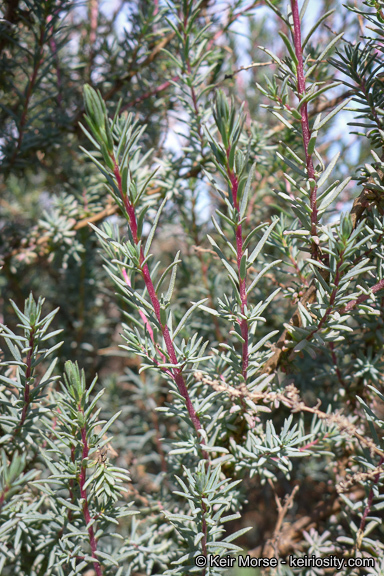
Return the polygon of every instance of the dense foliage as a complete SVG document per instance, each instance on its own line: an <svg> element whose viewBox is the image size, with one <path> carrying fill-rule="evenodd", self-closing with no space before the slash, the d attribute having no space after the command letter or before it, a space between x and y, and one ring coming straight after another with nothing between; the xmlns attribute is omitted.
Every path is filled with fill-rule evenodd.
<svg viewBox="0 0 384 576"><path fill-rule="evenodd" d="M289 556L340 559L342 576L384 575L384 532L382 523L384 455L383 323L384 239L384 1L342 2L338 0L267 0L251 2L240 0L122 1L6 0L0 11L1 144L0 250L1 323L0 390L0 574L27 576L236 575L243 569L205 563L204 558L249 554L253 559L277 558L277 566L252 573L313 576L329 573L325 566L296 567L287 563Z"/></svg>

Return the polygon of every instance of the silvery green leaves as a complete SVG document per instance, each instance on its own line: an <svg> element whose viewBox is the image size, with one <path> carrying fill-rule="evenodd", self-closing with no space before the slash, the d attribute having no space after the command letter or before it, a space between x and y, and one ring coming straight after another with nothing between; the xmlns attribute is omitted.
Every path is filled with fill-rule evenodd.
<svg viewBox="0 0 384 576"><path fill-rule="evenodd" d="M210 234L207 237L223 266L233 295L225 294L218 301L218 307L214 309L205 305L200 306L201 309L230 323L233 327L229 332L231 340L220 345L222 351L215 350L215 354L222 354L229 370L225 377L239 384L244 383L253 386L253 378L262 365L262 355L259 350L276 332L271 333L263 339L256 337L257 323L266 321L262 314L279 290L272 291L265 301L254 302L254 296L259 282L279 261L266 262L265 251L269 238L279 219L274 219L269 226L261 224L245 234L248 206L252 193L252 183L256 166L249 166L249 145L246 153L238 146L245 119L242 109L237 115L233 100L230 105L222 91L217 91L213 113L217 130L221 138L221 143L212 136L213 130L207 130L210 145L215 157L214 161L228 188L228 194L221 190L215 178L206 173L208 180L221 197L225 206L225 211L217 210L212 220L216 233L214 239ZM259 269L256 264L263 261ZM256 236L262 236L257 243Z"/></svg>
<svg viewBox="0 0 384 576"><path fill-rule="evenodd" d="M168 371L172 365L167 348L161 335L161 324L156 315L146 290L136 287L135 273L140 259L140 246L136 247L131 242L123 242L120 238L116 229L105 224L104 230L95 229L107 257L105 258L107 271L129 308L124 311L124 315L129 324L125 324L123 337L125 341L121 348L137 355L143 359L141 371L150 368L154 369L165 378L169 378L172 374ZM171 302L175 281L177 266L181 261L177 253L172 263L160 274L160 261L152 269L152 277L159 295L163 323L167 325L171 336L173 340L177 337L186 333L186 328L196 310L206 299L191 304L182 317L176 320L171 307ZM187 340L174 341L174 346L180 361L178 366L192 369L206 359L205 352L207 343L195 335ZM152 227L156 227L159 212ZM147 254L148 262L151 255ZM136 310L136 314L131 313Z"/></svg>
<svg viewBox="0 0 384 576"><path fill-rule="evenodd" d="M304 42L296 41L301 35L298 13L288 21L277 11L288 27L290 35L280 34L288 54L286 58L282 59L266 49L262 48L274 61L278 69L272 80L266 78L266 86L257 86L265 96L274 103L266 106L290 135L288 144L286 139L280 141L280 149L276 154L285 166L284 176L286 181L279 184L278 193L283 202L282 211L286 211L289 206L299 221L292 232L300 249L311 252L312 257L317 260L319 256L319 241L317 227L322 220L327 209L332 205L351 179L345 179L342 183L336 182L327 185L325 189L318 191L318 181L323 175L323 186L332 170L326 168L317 148L317 139L321 130L348 104L349 100L344 100L323 118L320 113L311 123L308 110L308 106L319 99L325 93L338 87L340 83L314 79L320 62L332 51L335 45L341 39L342 34L335 37L324 47L311 65L303 53L320 23L333 13L329 11L309 32ZM318 197L319 191L322 197L321 204Z"/></svg>
<svg viewBox="0 0 384 576"><path fill-rule="evenodd" d="M46 408L41 404L45 391L58 378L54 373L57 357L50 358L61 346L62 342L51 345L55 338L63 330L56 330L49 332L49 328L58 310L51 311L47 316L42 316L44 300L40 298L36 303L31 293L25 304L23 313L12 301L13 310L21 324L17 324L22 330L22 334L17 334L4 325L0 325L0 336L6 344L13 359L4 362L0 366L8 368L0 377L3 387L0 391L0 422L5 433L1 438L1 444L11 443L24 444L28 438L28 443L33 445L38 439L39 422L41 415ZM43 361L45 367L41 376L37 380L37 373L36 369ZM49 364L44 363L48 359Z"/></svg>
<svg viewBox="0 0 384 576"><path fill-rule="evenodd" d="M323 167L319 175L317 182L313 179L309 180L304 184L299 182L287 173L284 173L285 178L297 193L294 197L282 191L278 192L279 196L283 199L285 203L290 203L293 212L297 219L297 223L293 226L291 230L286 230L284 233L302 241L298 245L304 250L309 250L308 244L312 241L311 235L312 229L312 222L311 192L316 188L317 196L317 213L320 224L322 218L324 221L328 210L335 202L348 185L352 178L348 177L341 181L337 180L330 183L329 179L340 155L337 152L328 165ZM282 160L298 172L298 167L293 165L292 161L281 156Z"/></svg>
<svg viewBox="0 0 384 576"><path fill-rule="evenodd" d="M248 342L248 355L247 386L251 389L260 382L260 372L268 358L270 353L266 346L276 335L279 331L272 331L262 336L259 333L258 328L266 322L265 313L268 307L280 290L275 289L267 299L254 305L250 304L244 314L240 312L240 307L236 301L225 296L217 301L218 307L216 313L218 317L223 319L232 327L229 331L230 338L212 351L220 360L220 375L226 381L239 385L244 383L242 372L243 357L241 347L245 343L242 335L238 320L244 316L249 327ZM213 315L213 310L203 305L201 309Z"/></svg>
<svg viewBox="0 0 384 576"><path fill-rule="evenodd" d="M184 513L173 513L169 511L164 511L165 516L172 524L180 535L184 544L184 554L172 563L175 567L168 570L164 573L169 576L175 576L179 574L201 574L203 569L194 563L197 556L210 554L222 556L240 551L239 547L232 542L251 528L246 528L224 537L225 528L224 524L239 517L236 513L230 514L236 487L240 481L231 481L223 476L220 466L206 468L201 461L195 471L191 471L184 467L183 476L176 479L181 488L173 493L185 501L188 505ZM205 574L211 576L223 575L224 569L212 567L207 567Z"/></svg>
<svg viewBox="0 0 384 576"><path fill-rule="evenodd" d="M38 473L37 470L32 470L26 471L26 455L25 453L21 455L15 452L10 462L5 451L1 449L0 456L0 514L7 514L15 505L15 496L19 494L23 489L25 485L36 477Z"/></svg>
<svg viewBox="0 0 384 576"><path fill-rule="evenodd" d="M196 300L175 320L171 304L176 278L176 268L179 261L179 253L163 272L159 272L162 263L152 266L151 250L165 203L165 199L154 215L153 223L144 242L140 221L141 195L135 195L135 177L131 175L130 168L131 142L120 147L120 139L130 132L129 126L116 139L116 145L108 152L111 162L104 158L105 168L101 167L128 222L128 239L121 238L118 231L107 225L102 229L94 228L104 249L107 271L131 310L125 312L127 323L124 327L124 338L126 343L122 348L140 358L139 374L148 369L167 382L173 403L159 409L168 416L176 417L177 427L172 439L172 448L163 459L164 466L180 467L181 460L191 463L192 468L203 458L206 466L215 464L214 458L228 453L225 447L215 445L217 434L214 429L214 424L221 412L212 403L217 394L213 393L200 397L193 373L201 363L211 358L205 352L208 343L197 333L190 333L189 326L199 308L208 299ZM129 184L123 185L126 177Z"/></svg>
<svg viewBox="0 0 384 576"><path fill-rule="evenodd" d="M50 476L35 481L34 485L42 494L53 502L59 516L65 519L59 530L57 541L50 547L51 562L69 562L75 548L84 561L75 568L74 575L87 566L101 566L107 568L118 565L118 548L111 554L108 542L103 544L102 535L107 541L112 538L121 518L135 513L129 505L121 503L129 477L126 470L111 464L109 458L109 443L112 439L106 435L121 413L116 413L107 422L99 419L100 410L97 406L103 394L103 389L94 395L96 379L87 387L84 374L77 365L67 361L61 391L55 394L56 407L54 425L45 420L46 430L44 435L45 445L42 449L42 455L50 472Z"/></svg>
<svg viewBox="0 0 384 576"><path fill-rule="evenodd" d="M343 74L342 79L343 84L354 94L351 99L356 105L348 108L356 114L349 124L357 129L353 132L370 140L374 148L382 148L384 139L383 124L383 109L382 72L384 63L381 51L377 49L381 34L377 28L378 38L367 38L366 42L353 45L346 42L342 50L338 50L335 58L331 58L332 65Z"/></svg>
<svg viewBox="0 0 384 576"><path fill-rule="evenodd" d="M104 101L99 93L88 86L83 89L86 107L94 110L94 117L101 118L107 130L97 128L93 121L89 123L90 132L81 125L83 131L95 148L93 152L81 148L84 153L96 166L105 178L105 182L115 201L128 219L128 215L124 209L124 202L128 202L134 207L139 206L137 217L140 235L144 219L149 206L156 201L156 195L149 197L145 193L157 170L150 171L146 163L151 153L151 150L142 155L139 141L145 129L145 125L141 127L134 121L132 113L119 114L120 105L116 110L113 119L109 118Z"/></svg>
<svg viewBox="0 0 384 576"><path fill-rule="evenodd" d="M59 377L54 374L57 361L55 353L63 343L56 339L62 330L50 330L51 324L54 320L57 310L44 315L44 300L40 298L36 302L31 293L22 310L12 301L12 308L18 322L16 333L3 324L0 328L0 338L5 343L0 376L0 425L2 432L1 438L0 483L0 540L1 544L0 561L1 570L8 561L17 566L24 550L41 544L42 528L46 519L46 507L43 501L30 489L31 483L40 473L35 464L39 457L39 450L43 444L42 433L44 429L43 417L50 413L50 402L48 398L52 390L52 386Z"/></svg>
<svg viewBox="0 0 384 576"><path fill-rule="evenodd" d="M36 365L29 389L22 383L27 377L30 331L15 326L10 305L4 306L8 340L21 357L14 358L6 346L0 393L6 440L0 447L0 572L7 576L66 576L93 571L96 576L175 575L222 573L218 567L195 567L196 554L231 554L228 544L242 544L270 557L263 534L273 534L273 555L284 557L285 534L295 532L290 554L333 554L341 558L377 556L378 573L383 552L382 505L383 462L382 419L384 244L383 162L377 149L370 157L366 137L379 148L382 134L382 25L378 17L382 2L370 1L348 13L342 4L301 0L229 3L224 14L210 1L146 2L127 0L114 21L91 0L89 23L75 5L76 18L65 23L72 47L61 49L46 80L57 88L43 106L53 111L64 137L48 137L43 147L38 133L47 115L40 102L41 89L25 82L34 73L25 61L38 54L33 43L22 47L9 82L17 87L17 100L7 98L0 108L6 119L6 142L21 142L1 205L0 227L7 241L1 285L19 305L31 282L53 305L64 304L45 334L64 325L66 346L60 357L78 359L86 375L73 364L67 365L62 389L53 381L57 363L46 384L43 378L54 354ZM28 7L44 11L44 20L23 20L2 54L6 61L26 29L34 33L51 12L49 4L31 0ZM346 136L343 107L353 95L357 127L353 140ZM232 518L242 529L250 517L258 520L254 532L235 542ZM139 515L120 519L120 503L134 500ZM343 55L343 64L336 72L327 60L336 47ZM49 36L36 65L43 66L57 36ZM81 110L80 83L89 80L95 88L85 87L85 104ZM313 491L322 504L320 520L308 491ZM239 19L250 40L237 42ZM83 133L74 125L86 109ZM55 344L55 336L39 345L39 350ZM100 366L102 386L92 380ZM25 136L17 130L24 112ZM357 172L361 196L351 180ZM265 43L265 51L255 53L255 45ZM12 156L6 148L4 160L7 167ZM90 150L78 155L78 143ZM343 32L350 48L343 52ZM292 571L280 566L279 576Z"/></svg>
<svg viewBox="0 0 384 576"><path fill-rule="evenodd" d="M327 344L341 341L354 331L351 322L351 315L354 311L348 309L348 303L364 294L370 294L369 287L376 283L376 278L373 272L375 267L368 256L366 249L374 236L374 232L363 221L354 229L349 215L342 215L340 222L336 227L323 227L321 239L327 264L309 259L308 261L315 276L317 291L317 303L307 306L299 304L299 311L301 319L301 326L286 325L286 329L292 338L295 352L305 350L314 356L316 348L322 348ZM363 309L357 309L357 313L376 315L380 314L376 304L363 304Z"/></svg>
<svg viewBox="0 0 384 576"><path fill-rule="evenodd" d="M276 474L281 473L289 480L293 465L292 460L299 458L303 458L309 455L304 446L316 437L314 432L306 435L303 420L298 424L294 424L292 414L284 423L279 434L276 430L271 420L267 420L264 431L260 426L248 431L246 441L244 445L239 445L232 439L231 446L236 462L235 467L237 468L245 466L249 471L251 477L258 475L263 483L267 480L276 478Z"/></svg>

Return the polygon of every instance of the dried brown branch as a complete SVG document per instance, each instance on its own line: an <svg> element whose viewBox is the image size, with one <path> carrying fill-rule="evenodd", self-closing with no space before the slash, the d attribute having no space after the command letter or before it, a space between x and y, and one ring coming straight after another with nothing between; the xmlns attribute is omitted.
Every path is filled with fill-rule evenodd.
<svg viewBox="0 0 384 576"><path fill-rule="evenodd" d="M208 385L218 392L226 393L232 399L248 399L256 404L261 401L266 404L270 404L274 407L280 403L290 409L292 413L304 412L315 415L321 420L325 421L330 425L336 426L342 434L344 434L349 438L355 438L373 453L384 456L384 451L376 447L372 439L367 437L360 433L357 427L348 420L339 410L332 413L325 412L319 409L320 401L313 407L307 406L300 396L299 391L293 384L288 385L283 392L262 392L264 391L250 392L244 384L238 388L233 387L223 381L215 380L203 375L200 371L194 373L196 380ZM250 407L248 411L253 411Z"/></svg>
<svg viewBox="0 0 384 576"><path fill-rule="evenodd" d="M281 557L285 557L290 553L294 552L296 553L301 550L302 533L317 525L321 521L339 512L342 507L336 493L333 493L326 501L322 501L317 504L314 509L313 514L301 516L291 524L283 523L278 543L277 553ZM266 551L268 540L266 542L249 551L249 555L256 558L262 557L266 557ZM359 498L364 496L362 489L358 494Z"/></svg>
<svg viewBox="0 0 384 576"><path fill-rule="evenodd" d="M225 75L223 80L217 83L216 86L218 86L222 84L225 80L229 79L233 79L234 76L243 71L245 71L254 68L268 66L272 65L273 63L272 61L269 61L265 62L260 62L252 63L249 65L240 67L240 68L229 74Z"/></svg>
<svg viewBox="0 0 384 576"><path fill-rule="evenodd" d="M384 472L383 466L382 464L367 472L357 472L353 474L347 475L344 480L340 481L336 487L337 491L340 493L348 492L356 484L360 484L364 485L368 481L378 482L377 477L379 474L379 478Z"/></svg>
<svg viewBox="0 0 384 576"><path fill-rule="evenodd" d="M272 557L279 557L280 542L282 538L283 534L282 535L283 522L288 512L288 510L292 508L294 502L294 498L300 486L295 486L291 493L286 495L283 504L281 498L276 494L273 483L271 480L269 482L274 492L278 515L274 531L272 538L267 540L263 548L263 557L271 558Z"/></svg>

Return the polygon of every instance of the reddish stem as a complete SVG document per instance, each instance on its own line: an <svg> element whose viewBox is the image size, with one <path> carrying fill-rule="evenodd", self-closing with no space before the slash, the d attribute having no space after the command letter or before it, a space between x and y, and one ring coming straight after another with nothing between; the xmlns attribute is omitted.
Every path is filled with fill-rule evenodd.
<svg viewBox="0 0 384 576"><path fill-rule="evenodd" d="M370 294L366 295L364 294L358 297L358 298L351 301L341 310L341 314L349 311L355 307L357 305L364 302L370 298ZM382 279L382 280L372 287L371 290L372 293L375 293L383 289L384 289L384 279Z"/></svg>
<svg viewBox="0 0 384 576"><path fill-rule="evenodd" d="M313 335L321 329L332 312L333 312L335 300L339 289L339 284L342 277L341 271L341 267L344 261L344 249L340 254L340 259L337 264L334 282L335 286L332 291L329 305L320 321L318 325L306 338L308 341L312 339ZM371 294L363 294L350 302L339 311L343 314L352 310L355 306L364 302L370 298ZM371 293L375 294L376 293L384 288L384 278L371 288ZM331 346L332 357L336 367L336 370L340 383L342 383L341 374L337 366L336 358L333 350Z"/></svg>
<svg viewBox="0 0 384 576"><path fill-rule="evenodd" d="M161 317L161 309L160 304L150 273L147 263L143 264L145 258L142 246L140 249L140 264L139 268L141 272L159 324L165 343L172 364L176 365L178 362L173 343L167 324L163 324ZM114 172L120 195L126 209L129 220L129 225L135 245L139 243L138 230L135 209L128 197L123 191L121 173L113 154L111 157L114 163ZM198 416L191 401L185 381L181 369L176 367L172 369L171 373L179 391L185 400L189 416L197 433L202 427ZM204 450L201 451L204 459L208 460L208 453Z"/></svg>
<svg viewBox="0 0 384 576"><path fill-rule="evenodd" d="M1 494L0 495L0 512L4 503L7 492L10 490L10 486L6 485L3 490Z"/></svg>
<svg viewBox="0 0 384 576"><path fill-rule="evenodd" d="M230 146L226 151L228 164L227 165L227 172L231 185L231 190L234 207L239 213L239 219L236 228L236 243L237 261L239 284L239 289L241 305L240 307L242 316L244 315L246 310L247 305L246 276L242 280L241 275L241 261L244 254L243 245L243 240L242 225L240 222L240 212L238 194L238 180L236 174L230 169L229 164ZM240 326L241 334L244 341L242 345L242 373L245 383L247 380L247 373L249 361L249 354L248 350L249 344L249 337L248 324L247 320L243 318L239 318L238 322Z"/></svg>
<svg viewBox="0 0 384 576"><path fill-rule="evenodd" d="M303 65L303 55L301 39L301 25L298 4L298 0L291 0L291 6L294 28L293 36L296 58L297 56L297 87L300 101L305 96L306 90L306 83ZM311 136L309 125L308 111L307 102L301 106L301 122L303 141L306 163L307 174L309 179L315 180L315 172L313 164L312 156L308 151L308 147ZM317 236L318 213L317 208L317 186L315 183L310 194L311 218L311 234L313 239L311 253L313 259L318 260L318 245L314 240Z"/></svg>
<svg viewBox="0 0 384 576"><path fill-rule="evenodd" d="M322 438L318 438L310 442L304 446L299 448L299 451L304 451L318 444L320 440L323 440L328 437L328 436L327 432Z"/></svg>
<svg viewBox="0 0 384 576"><path fill-rule="evenodd" d="M89 509L88 499L86 490L84 487L86 480L86 467L83 462L88 457L89 449L86 433L86 428L84 425L81 429L81 437L83 449L82 452L82 462L79 481L80 489L80 496L83 500L83 512L84 520L86 524L89 537L89 541L91 549L91 554L95 561L93 565L97 576L102 576L103 574L101 566L98 561L97 554L97 543L93 525L88 526L92 519Z"/></svg>
<svg viewBox="0 0 384 576"><path fill-rule="evenodd" d="M74 490L74 480L72 477L69 482L69 493L71 501L71 503L75 503ZM75 463L75 448L72 444L71 449L71 460L74 465ZM68 521L71 522L72 518L72 512L68 507Z"/></svg>
<svg viewBox="0 0 384 576"><path fill-rule="evenodd" d="M255 8L264 5L263 1L258 0L253 2L247 7L240 11L236 13L234 13L229 17L228 21L224 27L220 30L218 30L208 44L207 51L211 49L215 41L228 31L229 27L239 18L245 15L246 13Z"/></svg>
<svg viewBox="0 0 384 576"><path fill-rule="evenodd" d="M139 314L146 328L153 343L155 344L153 331L151 326L144 312L140 311L139 310ZM122 269L122 274L126 283L130 288L131 286L131 282L126 270ZM166 360L163 354L160 353L163 360L165 362Z"/></svg>

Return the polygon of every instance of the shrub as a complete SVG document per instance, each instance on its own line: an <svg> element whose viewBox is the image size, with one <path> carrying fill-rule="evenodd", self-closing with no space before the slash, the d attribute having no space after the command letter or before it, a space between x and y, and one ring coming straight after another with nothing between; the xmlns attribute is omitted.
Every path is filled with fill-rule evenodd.
<svg viewBox="0 0 384 576"><path fill-rule="evenodd" d="M0 40L2 85L2 286L4 311L0 383L0 575L92 575L237 575L234 556L240 554L237 571L249 561L268 575L339 573L384 575L383 508L383 272L384 112L382 83L384 6L380 0L345 6L336 2L233 2L228 6L210 1L101 3L89 0L86 12L80 3L8 0L3 7Z"/></svg>

